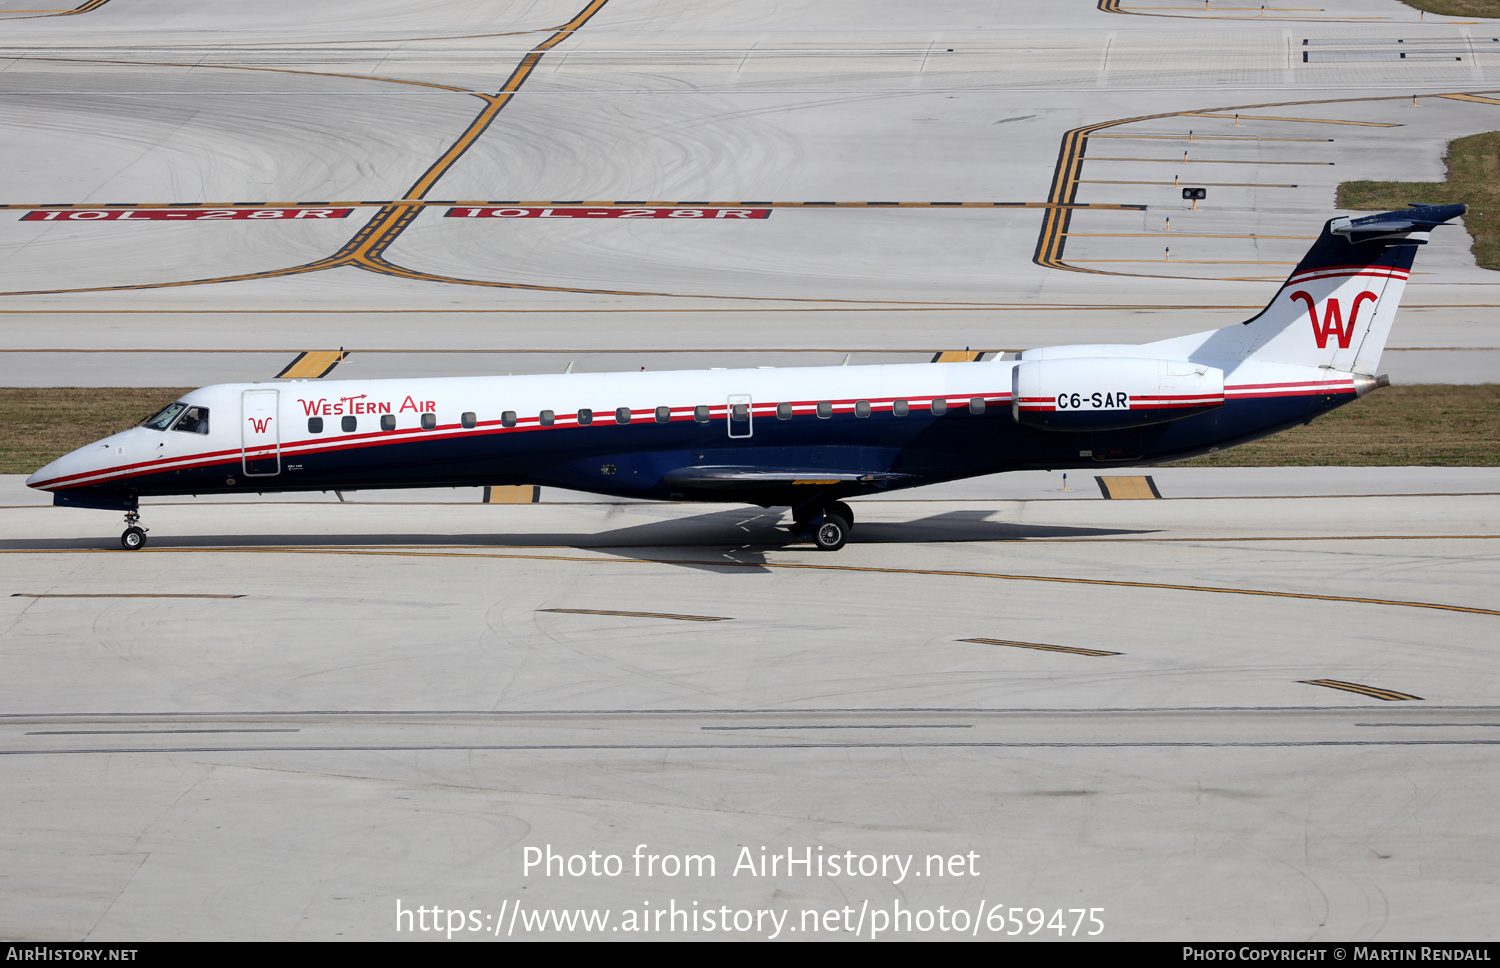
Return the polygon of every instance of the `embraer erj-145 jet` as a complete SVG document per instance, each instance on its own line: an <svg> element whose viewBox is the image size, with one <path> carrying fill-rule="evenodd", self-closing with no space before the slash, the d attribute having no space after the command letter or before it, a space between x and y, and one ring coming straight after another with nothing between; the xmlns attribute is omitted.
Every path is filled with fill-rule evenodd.
<svg viewBox="0 0 1500 968"><path fill-rule="evenodd" d="M1389 382L1376 369L1416 252L1433 228L1464 213L1465 206L1448 204L1331 221L1265 310L1239 325L1142 345L1072 345L1026 350L1015 359L983 362L216 385L193 391L137 426L70 453L32 474L27 484L53 492L55 505L126 511L122 546L139 550L147 539L139 523L139 498L185 494L530 484L638 498L731 502L791 508L793 536L829 551L843 547L854 520L846 497L1012 470L1157 464L1209 453L1302 424Z"/></svg>

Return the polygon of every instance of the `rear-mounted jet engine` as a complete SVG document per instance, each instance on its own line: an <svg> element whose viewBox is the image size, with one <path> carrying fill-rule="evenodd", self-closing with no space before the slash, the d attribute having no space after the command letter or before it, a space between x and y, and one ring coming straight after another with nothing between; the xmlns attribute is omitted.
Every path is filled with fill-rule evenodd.
<svg viewBox="0 0 1500 968"><path fill-rule="evenodd" d="M1023 360L1013 370L1012 416L1018 424L1049 430L1078 432L1116 430L1163 423L1222 407L1225 401L1223 370L1190 362L1158 359L1082 358Z"/></svg>

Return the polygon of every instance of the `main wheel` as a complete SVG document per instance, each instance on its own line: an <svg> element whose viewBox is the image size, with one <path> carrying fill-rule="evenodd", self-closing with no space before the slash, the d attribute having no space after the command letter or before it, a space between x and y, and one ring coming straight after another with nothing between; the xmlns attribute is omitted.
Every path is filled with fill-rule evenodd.
<svg viewBox="0 0 1500 968"><path fill-rule="evenodd" d="M124 531L121 536L121 544L124 549L130 551L140 550L146 544L147 538L146 533L142 528L132 526Z"/></svg>
<svg viewBox="0 0 1500 968"><path fill-rule="evenodd" d="M827 513L814 527L812 535L814 543L819 550L826 551L837 551L845 545L849 534L850 528L846 519L834 513Z"/></svg>
<svg viewBox="0 0 1500 968"><path fill-rule="evenodd" d="M826 509L827 512L835 514L843 518L851 529L855 521L855 516L850 507L847 503L840 501L836 501L829 504Z"/></svg>

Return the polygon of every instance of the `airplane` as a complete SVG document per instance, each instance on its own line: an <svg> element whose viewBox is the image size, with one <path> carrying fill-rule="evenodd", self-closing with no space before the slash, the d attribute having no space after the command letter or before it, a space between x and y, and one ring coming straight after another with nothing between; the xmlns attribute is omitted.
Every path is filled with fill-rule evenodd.
<svg viewBox="0 0 1500 968"><path fill-rule="evenodd" d="M1464 214L1466 205L1413 205L1404 211L1332 219L1265 309L1241 324L1140 345L1070 345L1028 349L1011 359L971 362L384 380L294 381L215 385L192 391L136 426L66 454L28 477L28 486L52 492L55 505L125 511L122 548L137 551L146 544L139 499L178 495L532 484L635 498L742 503L791 509L793 538L832 552L844 546L855 518L845 498L1005 471L1153 465L1215 452L1299 425L1389 383L1376 369L1419 245L1427 243L1432 229Z"/></svg>

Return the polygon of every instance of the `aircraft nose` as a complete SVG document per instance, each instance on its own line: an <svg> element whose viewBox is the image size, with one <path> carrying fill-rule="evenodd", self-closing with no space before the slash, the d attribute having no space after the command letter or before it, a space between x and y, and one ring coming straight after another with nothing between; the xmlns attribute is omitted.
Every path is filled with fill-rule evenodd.
<svg viewBox="0 0 1500 968"><path fill-rule="evenodd" d="M26 481L27 486L48 491L53 491L66 487L68 482L83 474L100 469L105 466L113 438L107 438L82 447L54 460L29 476Z"/></svg>
<svg viewBox="0 0 1500 968"><path fill-rule="evenodd" d="M75 456L79 452L75 451L52 461L31 474L26 480L26 486L46 490L52 490L56 481L70 472L71 466L77 462Z"/></svg>
<svg viewBox="0 0 1500 968"><path fill-rule="evenodd" d="M78 457L79 451L74 451L47 464L29 476L26 480L27 487L50 491L60 486L60 479L72 475L81 463Z"/></svg>

